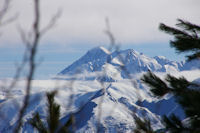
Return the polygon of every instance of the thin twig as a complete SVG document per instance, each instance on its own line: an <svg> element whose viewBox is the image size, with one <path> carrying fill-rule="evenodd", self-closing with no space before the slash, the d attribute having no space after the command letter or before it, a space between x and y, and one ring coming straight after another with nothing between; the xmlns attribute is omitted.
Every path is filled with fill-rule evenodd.
<svg viewBox="0 0 200 133"><path fill-rule="evenodd" d="M109 20L107 17L105 20L106 24L106 28L105 33L108 37L110 41L109 47L109 51L111 51L113 49L116 51L119 59L123 64L125 64L125 60L124 59L120 53L119 50L119 46L116 42L116 40L112 32L111 32ZM136 90L137 95L139 102L141 98L141 96L139 90L137 86L137 84L133 79L133 78L130 73L125 66L120 66L120 69L123 70L131 82L133 86ZM98 112L99 110L97 117L98 115L98 119L99 123L101 119L102 108L101 108L104 96L106 92L105 87L103 82L100 82L103 88L103 95L100 100L99 104L99 108ZM100 130L100 125L98 124L97 128L97 132L101 131ZM133 113L134 116L136 112L137 111L135 107L135 110L132 111ZM106 63L110 61L109 60L107 57ZM106 68L105 66L104 73L106 73ZM112 109L111 113L113 111Z"/></svg>
<svg viewBox="0 0 200 133"><path fill-rule="evenodd" d="M61 15L62 11L60 10L59 9L55 15L53 15L53 16L47 25L47 26L42 29L40 33L41 33L42 36L44 34L49 30L55 25L57 20Z"/></svg>
<svg viewBox="0 0 200 133"><path fill-rule="evenodd" d="M40 33L39 29L40 15L39 4L39 0L34 0L34 4L35 18L33 26L34 39L32 45L30 53L29 64L30 70L29 68L29 73L27 78L26 89L26 93L23 101L23 105L21 109L20 109L18 121L16 122L18 122L16 128L15 127L15 132L18 133L22 124L22 119L26 109L29 103L30 94L31 90L31 85L32 79L34 75L35 67L35 57L37 50L38 43L40 38Z"/></svg>
<svg viewBox="0 0 200 133"><path fill-rule="evenodd" d="M8 13L10 9L10 4L12 0L3 0L2 2L3 4L1 5L3 5L1 10L0 8L0 27L8 24L12 22L16 19L17 19L18 15L17 13L11 17L10 17L6 19L5 18L7 17L5 17Z"/></svg>

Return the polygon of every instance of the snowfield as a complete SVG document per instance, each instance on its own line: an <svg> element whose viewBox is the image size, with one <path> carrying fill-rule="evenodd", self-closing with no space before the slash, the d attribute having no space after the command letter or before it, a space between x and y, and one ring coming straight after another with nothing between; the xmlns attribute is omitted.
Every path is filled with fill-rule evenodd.
<svg viewBox="0 0 200 133"><path fill-rule="evenodd" d="M51 80L33 80L31 94L30 103L23 118L24 123L21 129L21 132L37 132L27 123L34 113L38 112L44 121L47 114L47 108L46 93L54 90L58 90L58 93L55 99L57 103L61 105L61 123L65 122L69 117L69 115L73 113L75 117L75 122L76 132L96 132L98 127L100 132L107 132L111 133L120 132L132 132L135 126L133 117L133 113L141 118L146 118L151 120L154 129L158 129L162 128L161 117L163 115L169 115L173 113L177 115L183 120L185 119L185 115L181 107L177 105L172 95L167 95L161 99L154 98L149 91L148 87L141 83L140 78L146 71L150 70L162 78L168 73L169 73L177 77L184 76L190 81L199 82L200 77L200 73L199 69L200 63L193 61L190 66L188 62L180 62L170 61L164 57L158 56L151 58L145 55L132 50L128 50L111 52L102 47L98 47L89 51L82 57L71 65L63 70ZM0 132L12 132L17 122L18 112L22 104L25 93L25 86L26 80L22 79L19 80L16 85L10 92L9 98L8 98L6 89L12 81L10 78L6 80L0 80L0 86L3 86L0 92ZM127 77L127 71L131 75Z"/></svg>

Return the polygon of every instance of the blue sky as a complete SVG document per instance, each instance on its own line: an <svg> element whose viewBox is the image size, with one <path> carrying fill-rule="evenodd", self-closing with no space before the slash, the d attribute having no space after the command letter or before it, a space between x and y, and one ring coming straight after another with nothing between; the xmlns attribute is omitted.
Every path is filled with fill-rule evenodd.
<svg viewBox="0 0 200 133"><path fill-rule="evenodd" d="M108 17L110 21L111 30L115 37L117 42L121 44L121 49L133 49L143 53L151 57L158 55L162 55L172 60L177 60L179 61L184 59L184 55L177 55L173 49L169 47L169 40L173 38L158 30L158 26L161 21L168 25L173 26L176 24L176 18L182 18L198 24L200 22L199 11L200 0L174 0L172 1L166 0L108 0L55 0L57 1L42 0L41 3L41 30L46 26L53 15L61 8L62 13L60 17L59 17L55 26L43 36L41 40L37 57L37 61L40 62L36 72L36 78L48 78L57 73L78 59L90 49L97 46L101 46L108 47L109 40L105 34L105 18ZM31 29L33 18L33 2L30 0L12 0L10 9L6 16L6 18L12 17L13 15L18 14L18 16L16 20L9 24L0 28L0 77L1 78L13 77L16 63L21 61L22 56L24 49L19 33L19 26L27 33Z"/></svg>
<svg viewBox="0 0 200 133"><path fill-rule="evenodd" d="M83 44L74 44L70 46L66 46L54 44L47 44L43 45L40 45L38 52L37 59L38 64L39 64L36 70L36 74L35 78L38 79L45 79L49 78L53 76L82 56L90 49L94 47L93 45ZM11 46L13 47L8 47L0 48L0 57L4 57L0 59L0 78L8 78L13 76L15 72L17 63L20 63L24 50L23 46L17 47ZM174 49L170 48L168 43L164 44L152 44L146 43L148 44L136 44L138 45L131 44L121 45L121 49L129 49L131 48L139 52L141 52L151 57L153 57L157 55L161 55L167 57L168 59L175 60L179 61L184 59L184 55L183 54L179 55L175 53ZM108 47L108 45L103 45L104 47Z"/></svg>

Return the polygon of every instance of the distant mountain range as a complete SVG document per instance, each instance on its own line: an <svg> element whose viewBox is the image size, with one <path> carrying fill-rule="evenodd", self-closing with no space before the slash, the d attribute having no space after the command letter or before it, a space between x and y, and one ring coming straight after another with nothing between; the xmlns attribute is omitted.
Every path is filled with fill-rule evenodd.
<svg viewBox="0 0 200 133"><path fill-rule="evenodd" d="M171 61L162 56L157 56L152 58L131 49L111 52L103 47L96 47L96 48L89 50L86 54L69 66L60 72L55 79L61 79L66 81L66 85L62 88L59 89L59 94L56 98L57 103L61 104L61 115L62 119L60 120L63 124L69 117L69 114L73 113L75 117L75 122L76 132L80 133L85 132L91 133L99 131L103 133L129 132L133 131L135 124L133 117L133 113L140 117L149 119L154 129L159 129L163 128L161 121L161 115L169 115L173 113L177 115L183 120L185 119L185 115L182 109L175 101L173 95L168 95L160 99L153 97L147 86L143 85L140 80L141 75L149 70L154 72L167 73L176 73L187 70L188 71L195 69L199 69L200 65L200 61L196 60L189 62L183 62ZM20 91L20 87L13 92L17 96L12 99L2 99L0 105L0 114L6 118L4 119L0 119L0 132L11 132L16 124L17 112L21 104L24 93ZM46 104L45 91L55 90L53 88L44 90L37 89L33 90L31 95L30 104L24 116L24 124L22 127L21 132L35 132L27 122L32 116L34 112L39 112L44 121L47 114L46 109ZM69 96L72 92L73 99ZM51 80L54 82L61 80ZM138 99L142 100L139 103Z"/></svg>
<svg viewBox="0 0 200 133"><path fill-rule="evenodd" d="M179 62L175 61L171 61L166 58L162 56L156 56L152 58L147 56L132 49L117 51L111 52L106 49L107 48L101 47L97 47L88 51L85 55L60 72L58 75L62 76L67 75L72 75L86 73L98 72L102 72L106 73L104 75L108 81L114 81L120 78L128 78L126 74L134 74L143 72L147 72L149 70L155 72L169 72L176 71L176 72L180 71L196 69L200 68L200 61L196 60L195 60L188 62L183 61ZM119 77L115 78L117 73ZM96 79L91 77L88 79Z"/></svg>

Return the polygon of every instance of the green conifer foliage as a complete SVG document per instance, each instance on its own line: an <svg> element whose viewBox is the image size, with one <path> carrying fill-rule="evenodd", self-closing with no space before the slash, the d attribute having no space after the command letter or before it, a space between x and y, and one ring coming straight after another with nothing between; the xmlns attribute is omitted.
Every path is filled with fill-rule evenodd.
<svg viewBox="0 0 200 133"><path fill-rule="evenodd" d="M138 117L136 115L134 118L136 124L136 128L134 129L134 133L157 133L155 132L154 132L151 126L151 121L146 119L142 120Z"/></svg>
<svg viewBox="0 0 200 133"><path fill-rule="evenodd" d="M69 129L72 123L72 117L70 117L68 121L63 125L62 126L59 120L60 120L60 105L59 105L55 102L54 98L57 92L55 91L51 92L49 92L46 94L47 98L48 105L47 103L48 109L48 114L46 119L46 122L44 121L42 121L38 112L37 112L29 122L32 126L33 127L40 133L68 133L70 132ZM47 126L44 124L47 122L48 125Z"/></svg>
<svg viewBox="0 0 200 133"><path fill-rule="evenodd" d="M174 28L166 25L162 23L160 24L159 28L160 30L165 32L174 36L174 40L172 40L170 41L171 47L175 48L176 49L178 53L183 52L189 52L193 54L187 56L187 59L190 60L197 58L200 58L200 26L191 23L187 21L181 20L183 19L178 19L178 23L176 24L177 28Z"/></svg>
<svg viewBox="0 0 200 133"><path fill-rule="evenodd" d="M150 87L150 90L155 96L159 98L169 93L173 94L174 95L177 102L183 109L185 113L187 118L183 121L182 121L176 116L174 114L169 117L165 116L163 118L164 125L166 130L171 133L200 133L200 85L188 81L183 77L177 78L173 76L168 74L165 79L166 80L162 80L157 76L150 71L144 75L141 79L144 83ZM159 28L163 31L174 36L174 40L170 41L171 47L174 47L179 53L186 52L192 53L193 54L187 56L188 61L189 60L196 59L200 59L200 26L196 25L184 20L178 19L178 23L175 25L179 28L175 28L168 26L164 24L160 24Z"/></svg>

